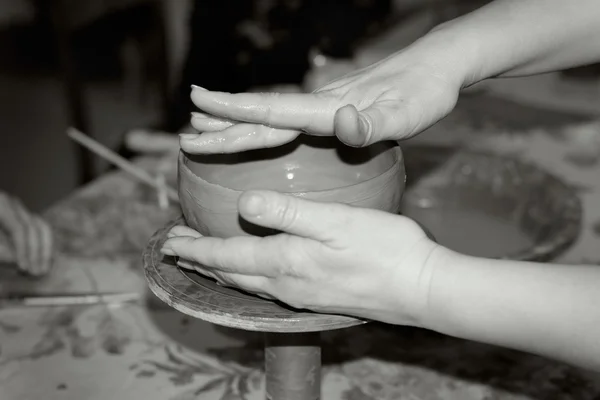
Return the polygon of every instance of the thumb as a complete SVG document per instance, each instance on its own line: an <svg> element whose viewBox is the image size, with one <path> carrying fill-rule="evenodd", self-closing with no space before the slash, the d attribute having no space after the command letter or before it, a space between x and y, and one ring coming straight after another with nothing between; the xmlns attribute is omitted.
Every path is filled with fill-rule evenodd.
<svg viewBox="0 0 600 400"><path fill-rule="evenodd" d="M334 125L335 134L341 141L350 146L357 147L367 146L377 142L388 140L396 140L400 139L409 131L406 117L400 108L397 101L386 101L376 102L364 110L358 111L354 105L347 105L339 109L335 114Z"/></svg>
<svg viewBox="0 0 600 400"><path fill-rule="evenodd" d="M238 204L240 215L249 222L265 227L295 235L316 240L322 242L329 242L339 238L339 233L344 231L343 225L350 220L351 207L341 204L315 202L293 196L270 191L249 191L244 193L240 197Z"/></svg>

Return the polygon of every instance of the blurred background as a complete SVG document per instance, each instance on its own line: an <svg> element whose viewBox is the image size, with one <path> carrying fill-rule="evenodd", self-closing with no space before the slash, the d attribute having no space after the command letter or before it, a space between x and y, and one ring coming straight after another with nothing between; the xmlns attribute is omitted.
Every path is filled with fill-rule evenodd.
<svg viewBox="0 0 600 400"><path fill-rule="evenodd" d="M209 89L235 92L253 90L310 90L343 73L378 60L403 47L439 23L465 13L488 2L484 0L116 0L0 0L0 189L20 197L27 206L36 211L43 209L107 170L109 166L71 142L64 133L67 126L74 126L109 147L127 156L133 155L123 147L125 135L133 129L157 130L176 133L185 127L192 109L188 94L192 83ZM597 112L598 102L580 101L581 93L569 100L568 94L548 95L548 90L557 90L557 82L567 81L590 88L583 95L596 100L600 92L598 83L599 67L591 66L548 76L486 84L486 89L528 98L532 102L571 101L573 109Z"/></svg>

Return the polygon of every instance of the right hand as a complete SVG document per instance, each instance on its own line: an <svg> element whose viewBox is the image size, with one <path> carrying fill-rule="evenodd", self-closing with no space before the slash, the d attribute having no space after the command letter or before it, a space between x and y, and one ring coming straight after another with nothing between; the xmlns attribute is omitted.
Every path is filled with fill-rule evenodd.
<svg viewBox="0 0 600 400"><path fill-rule="evenodd" d="M202 112L194 114L191 121L193 126L203 134L181 134L180 144L183 150L190 153L229 153L278 146L294 140L301 132L321 136L336 136L343 142L351 146L359 147L386 140L401 140L411 137L432 125L448 114L455 106L459 91L464 83L468 65L454 52L450 51L446 42L434 35L433 39L425 37L402 51L384 60L332 82L310 94L284 93L248 93L234 94L208 91L197 87L192 90L191 99Z"/></svg>
<svg viewBox="0 0 600 400"><path fill-rule="evenodd" d="M401 325L429 326L437 317L429 312L429 288L437 269L452 260L453 254L429 239L419 225L405 217L375 210L341 204L316 202L271 191L244 192L238 203L240 216L247 221L282 233L266 237L242 236L227 238L206 237L186 226L177 226L170 230L161 250L163 254L180 257L178 264L183 268L194 269L224 285L240 288L267 298L275 298L296 308L326 313L351 315Z"/></svg>

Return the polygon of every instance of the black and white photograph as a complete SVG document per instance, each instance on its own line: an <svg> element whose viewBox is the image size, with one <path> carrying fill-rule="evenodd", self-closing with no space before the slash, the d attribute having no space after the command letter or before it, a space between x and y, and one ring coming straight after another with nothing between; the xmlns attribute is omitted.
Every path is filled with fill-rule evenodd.
<svg viewBox="0 0 600 400"><path fill-rule="evenodd" d="M600 0L0 0L0 400L600 400Z"/></svg>

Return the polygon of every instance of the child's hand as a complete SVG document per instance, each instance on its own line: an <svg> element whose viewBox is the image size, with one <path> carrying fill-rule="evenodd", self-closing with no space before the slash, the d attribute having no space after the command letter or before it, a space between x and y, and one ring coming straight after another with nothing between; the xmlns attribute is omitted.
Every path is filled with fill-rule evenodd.
<svg viewBox="0 0 600 400"><path fill-rule="evenodd" d="M0 193L0 227L6 234L8 240L1 252L0 257L4 262L16 262L22 271L34 276L40 276L48 272L51 266L53 254L53 235L51 229L44 220L28 211L19 200L11 197L4 193Z"/></svg>

